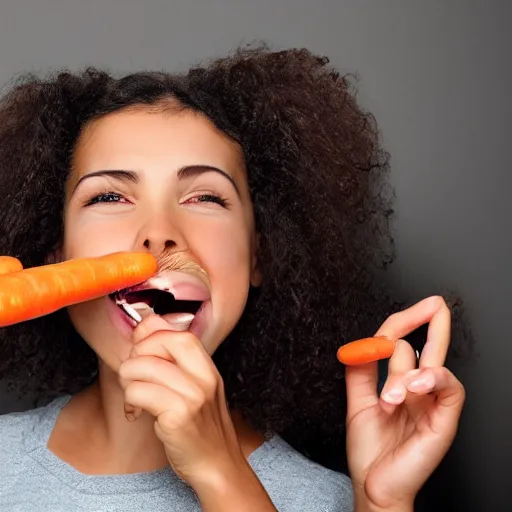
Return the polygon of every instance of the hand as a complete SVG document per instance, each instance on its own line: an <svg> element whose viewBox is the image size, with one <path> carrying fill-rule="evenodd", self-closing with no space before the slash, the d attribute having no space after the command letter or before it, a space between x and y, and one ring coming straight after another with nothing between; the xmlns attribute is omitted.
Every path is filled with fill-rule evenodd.
<svg viewBox="0 0 512 512"><path fill-rule="evenodd" d="M417 493L444 457L455 437L465 397L464 387L444 365L450 341L451 314L443 299L436 296L425 299L405 310L390 316L375 334L399 340L389 363L389 375L379 398L377 394L378 371L376 363L346 368L347 404L347 450L349 467L355 490L356 504L361 504L361 510L412 510ZM417 369L415 351L402 338L425 323L429 323L427 339Z"/></svg>
<svg viewBox="0 0 512 512"><path fill-rule="evenodd" d="M168 323L160 317L151 313L134 330L134 344L131 355L120 367L119 376L125 391L125 400L131 412L138 409L143 409L155 417L155 431L164 446L169 463L176 474L195 490L203 509L208 511L235 510L244 499L254 499L257 510L276 511L267 495L243 454L227 406L222 379L210 356L201 343L192 333L173 331Z"/></svg>
<svg viewBox="0 0 512 512"><path fill-rule="evenodd" d="M222 464L239 463L243 457L228 410L223 390L223 382L213 362L201 343L192 333L173 331L168 323L159 316L152 314L144 319L134 330L133 337L134 345L130 357L120 367L119 375L124 382L126 403L144 410L156 417L155 432L164 445L169 462L174 471L186 481L194 481Z"/></svg>

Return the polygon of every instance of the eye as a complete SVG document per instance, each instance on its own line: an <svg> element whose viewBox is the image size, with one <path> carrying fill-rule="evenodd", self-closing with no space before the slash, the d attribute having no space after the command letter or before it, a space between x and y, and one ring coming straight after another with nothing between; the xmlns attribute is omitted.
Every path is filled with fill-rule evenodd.
<svg viewBox="0 0 512 512"><path fill-rule="evenodd" d="M100 203L105 203L120 202L125 199L119 194L114 192L106 192L104 193L98 194L86 201L85 206L89 206Z"/></svg>
<svg viewBox="0 0 512 512"><path fill-rule="evenodd" d="M212 194L202 194L191 198L186 201L186 203L201 203L205 202L216 203L225 208L226 208L228 204L227 200L219 196Z"/></svg>

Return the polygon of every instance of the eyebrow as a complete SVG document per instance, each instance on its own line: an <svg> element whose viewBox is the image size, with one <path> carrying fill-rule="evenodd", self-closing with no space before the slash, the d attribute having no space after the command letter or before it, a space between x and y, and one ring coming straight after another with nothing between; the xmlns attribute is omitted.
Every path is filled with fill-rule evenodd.
<svg viewBox="0 0 512 512"><path fill-rule="evenodd" d="M90 178L103 176L112 177L125 182L139 183L140 179L138 174L134 171L122 170L99 170L87 174L81 177L75 185L73 189L73 194L81 183Z"/></svg>
<svg viewBox="0 0 512 512"><path fill-rule="evenodd" d="M225 178L231 183L235 190L237 195L241 196L239 190L235 182L233 177L226 172L216 167L207 165L188 165L190 166L185 166L179 169L177 175L179 180L183 180L185 179L194 177L208 172L214 172L219 174Z"/></svg>
<svg viewBox="0 0 512 512"><path fill-rule="evenodd" d="M189 178L195 177L208 172L216 172L228 180L232 185L239 196L241 195L235 181L228 173L216 167L208 165L188 165L180 168L177 173L178 180L185 180ZM135 171L125 170L99 170L86 174L80 178L73 189L73 193L83 181L90 178L104 176L111 177L126 182L139 183L140 181L139 175Z"/></svg>

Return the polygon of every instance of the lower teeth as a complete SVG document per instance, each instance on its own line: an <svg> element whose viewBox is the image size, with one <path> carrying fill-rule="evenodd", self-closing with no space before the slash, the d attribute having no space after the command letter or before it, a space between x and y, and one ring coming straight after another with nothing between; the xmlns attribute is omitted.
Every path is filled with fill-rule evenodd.
<svg viewBox="0 0 512 512"><path fill-rule="evenodd" d="M131 319L137 324L138 324L144 319L139 312L140 310L145 317L149 311L150 312L154 313L154 310L147 304L142 302L130 304L121 299L117 299L116 303L127 315ZM169 319L169 323L177 330L187 330L195 316L194 314L188 313L180 316L177 314L176 318Z"/></svg>

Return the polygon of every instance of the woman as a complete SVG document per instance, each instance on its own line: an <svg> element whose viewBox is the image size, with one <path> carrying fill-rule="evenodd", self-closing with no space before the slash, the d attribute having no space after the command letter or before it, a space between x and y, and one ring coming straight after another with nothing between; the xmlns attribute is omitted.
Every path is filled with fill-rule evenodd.
<svg viewBox="0 0 512 512"><path fill-rule="evenodd" d="M453 442L464 399L463 385L443 366L450 340L450 312L441 297L430 297L401 312L374 282L371 265L389 261L388 200L375 191L388 166L372 117L358 107L348 81L304 49L275 53L258 49L242 51L180 77L159 73L138 73L119 79L94 69L80 74L62 73L44 80L30 78L7 95L0 108L1 252L19 257L28 266L125 250L149 250L160 260L162 280L144 294L127 291L2 330L0 371L18 387L35 391L50 403L33 411L1 417L0 504L12 510L79 510L332 511L412 511L415 496ZM375 333L399 339L428 322L430 331L417 369L415 352L406 341L399 342L389 365L389 376L379 397L376 364L342 369L334 355L340 344ZM342 451L345 424L349 481L346 475L318 465L284 441L285 436L307 455L311 440Z"/></svg>

